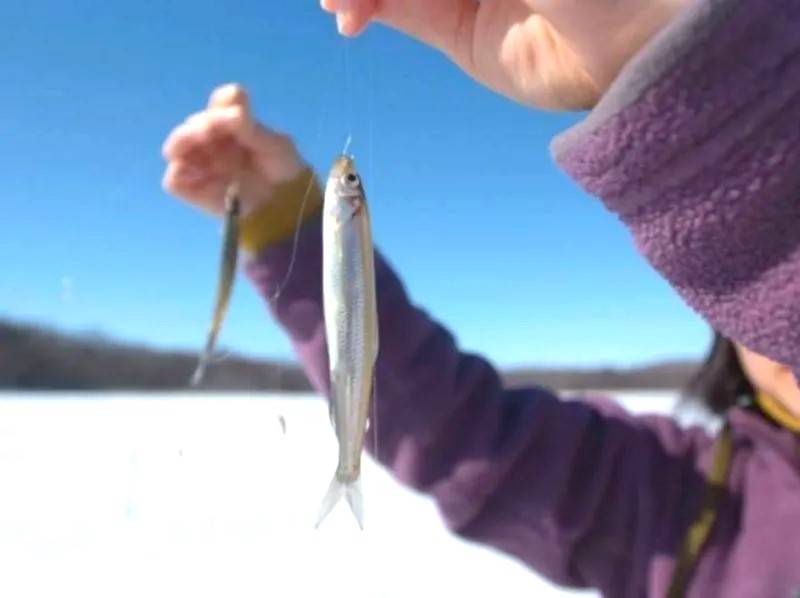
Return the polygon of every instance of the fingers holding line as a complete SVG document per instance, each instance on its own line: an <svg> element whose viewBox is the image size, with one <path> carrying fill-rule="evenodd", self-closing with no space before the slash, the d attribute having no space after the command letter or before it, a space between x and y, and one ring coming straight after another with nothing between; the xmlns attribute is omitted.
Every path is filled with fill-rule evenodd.
<svg viewBox="0 0 800 598"><path fill-rule="evenodd" d="M475 0L320 0L322 9L337 16L337 24L341 34L350 37L359 35L371 21L379 22L404 33L440 50L449 56L464 69L472 69L473 42L475 27L480 3Z"/></svg>
<svg viewBox="0 0 800 598"><path fill-rule="evenodd" d="M169 135L162 148L162 152L168 163L162 181L162 186L169 191L211 211L218 211L219 198L230 175L236 168L236 164L242 162L244 152L240 140L248 137L247 129L251 127L249 100L245 91L238 85L225 85L216 89L210 96L206 110L191 115Z"/></svg>
<svg viewBox="0 0 800 598"><path fill-rule="evenodd" d="M162 186L171 193L211 213L220 213L223 208L223 196L228 183L228 179L211 171L200 168L195 164L184 161L179 162L172 162L168 165L162 181Z"/></svg>
<svg viewBox="0 0 800 598"><path fill-rule="evenodd" d="M374 16L378 7L378 0L321 0L320 4L324 11L336 14L337 28L342 35L349 36L355 36L361 33L366 27Z"/></svg>

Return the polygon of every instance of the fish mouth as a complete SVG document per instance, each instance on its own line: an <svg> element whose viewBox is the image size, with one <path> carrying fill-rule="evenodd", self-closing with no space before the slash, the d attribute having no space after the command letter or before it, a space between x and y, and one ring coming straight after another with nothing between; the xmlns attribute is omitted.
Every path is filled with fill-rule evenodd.
<svg viewBox="0 0 800 598"><path fill-rule="evenodd" d="M356 174L355 162L352 156L344 155L344 154L337 157L334 161L331 170L331 175L340 178L349 174Z"/></svg>

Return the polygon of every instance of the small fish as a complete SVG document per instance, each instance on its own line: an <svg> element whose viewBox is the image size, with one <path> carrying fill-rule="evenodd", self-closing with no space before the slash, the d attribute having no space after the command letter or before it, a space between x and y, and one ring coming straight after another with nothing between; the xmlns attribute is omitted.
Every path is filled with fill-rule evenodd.
<svg viewBox="0 0 800 598"><path fill-rule="evenodd" d="M227 188L225 202L224 232L220 274L216 300L212 320L208 334L205 349L200 355L199 362L190 383L193 388L201 383L208 365L212 357L217 338L227 311L231 296L237 267L240 229L239 223L240 209L240 201L238 195L238 185L234 183Z"/></svg>
<svg viewBox="0 0 800 598"><path fill-rule="evenodd" d="M378 329L373 250L369 213L361 180L351 157L342 154L334 162L327 181L323 209L323 302L331 387L330 414L339 444L338 467L322 504L316 526L320 525L344 494L359 525L363 530L363 503L360 485L360 464L373 388L373 371L378 352Z"/></svg>

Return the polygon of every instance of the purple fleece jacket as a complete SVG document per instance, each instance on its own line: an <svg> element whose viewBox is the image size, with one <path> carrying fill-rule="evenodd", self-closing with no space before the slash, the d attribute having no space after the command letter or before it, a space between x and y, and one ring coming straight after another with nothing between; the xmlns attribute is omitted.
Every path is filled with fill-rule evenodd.
<svg viewBox="0 0 800 598"><path fill-rule="evenodd" d="M554 150L558 163L628 225L641 252L690 304L723 333L800 370L800 4L794 0L698 0L632 60L588 119L556 140ZM411 301L393 270L378 252L376 266L381 345L376 374L376 402L382 434L377 458L402 482L435 498L447 525L459 535L509 553L558 584L596 588L611 597L664 596L685 531L697 513L711 459L712 439L700 428L683 429L666 416L634 417L608 401L563 401L545 388L505 389L491 364L458 348L452 334ZM733 461L716 524L690 584L688 597L794 598L800 594L800 444L794 435L745 410L730 412L734 443ZM270 311L289 335L313 385L326 396L329 390L321 292L321 236L319 218L302 229L292 276ZM287 243L250 258L246 270L263 296L272 297L287 271L292 249Z"/></svg>

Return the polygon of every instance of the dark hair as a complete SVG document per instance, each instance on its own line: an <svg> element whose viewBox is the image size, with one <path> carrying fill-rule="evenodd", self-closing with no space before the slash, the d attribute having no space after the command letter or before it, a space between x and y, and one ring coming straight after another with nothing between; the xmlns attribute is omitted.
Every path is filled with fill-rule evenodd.
<svg viewBox="0 0 800 598"><path fill-rule="evenodd" d="M738 404L753 402L755 398L755 390L748 380L740 363L733 343L715 331L712 346L704 362L696 373L689 381L684 392L685 397L691 400L699 401L712 411L719 414Z"/></svg>

